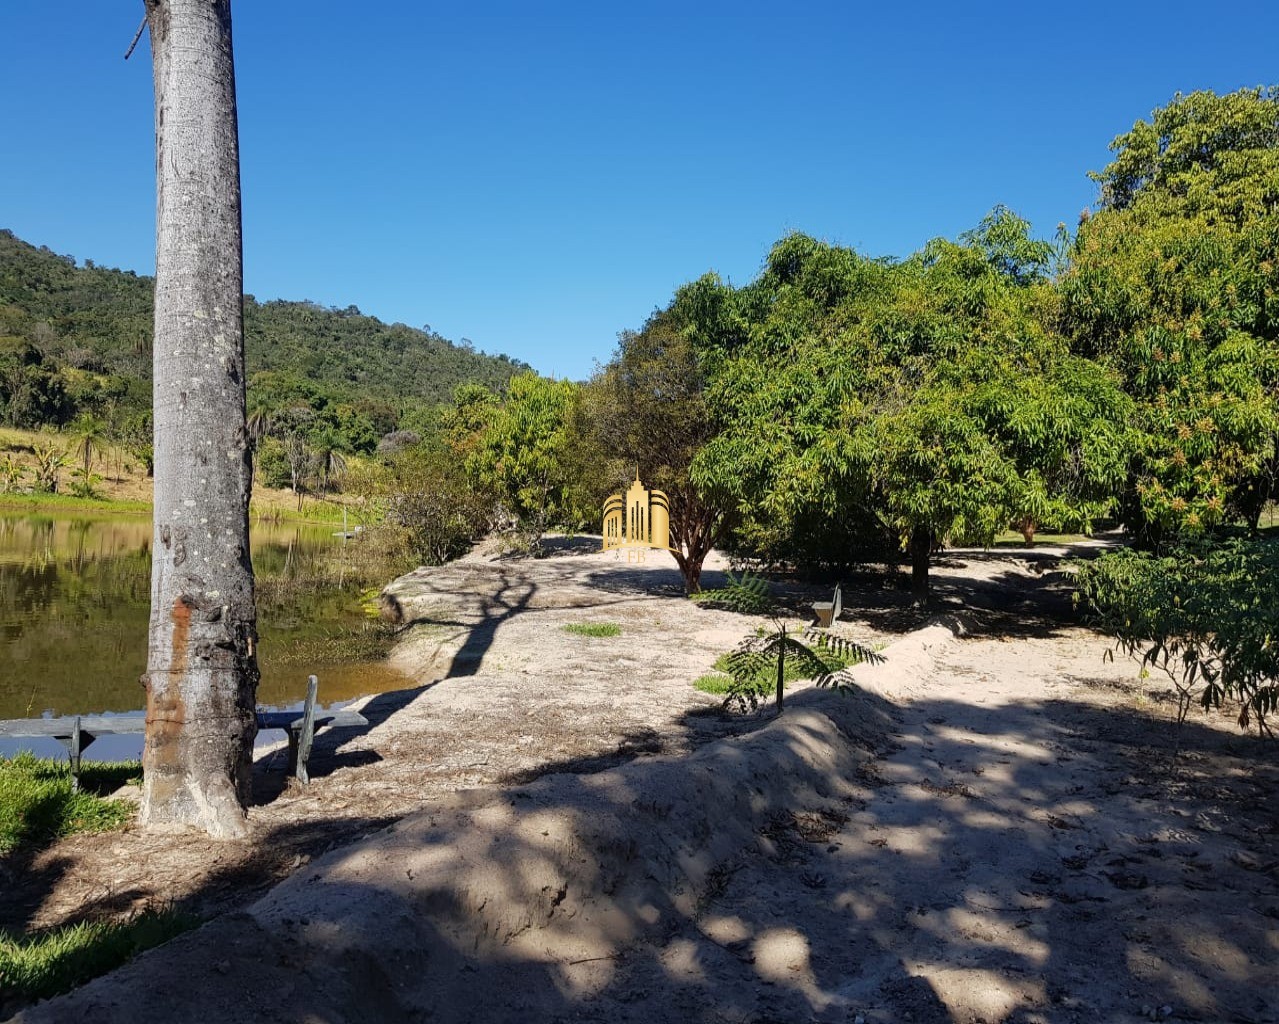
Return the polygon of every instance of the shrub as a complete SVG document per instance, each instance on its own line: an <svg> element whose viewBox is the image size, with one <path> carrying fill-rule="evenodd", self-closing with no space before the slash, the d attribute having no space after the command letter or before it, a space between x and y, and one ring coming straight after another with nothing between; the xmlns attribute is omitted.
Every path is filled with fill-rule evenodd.
<svg viewBox="0 0 1279 1024"><path fill-rule="evenodd" d="M1129 550L1110 553L1077 568L1077 600L1083 603L1092 625L1116 638L1116 648L1130 655L1140 655L1144 667L1155 667L1167 673L1178 693L1178 724L1196 701L1206 710L1230 702L1238 705L1238 725L1246 730L1254 720L1260 733L1273 736L1267 718L1279 708L1279 638L1275 634L1279 616L1279 545L1276 541L1232 539L1219 544L1185 547L1163 556Z"/></svg>

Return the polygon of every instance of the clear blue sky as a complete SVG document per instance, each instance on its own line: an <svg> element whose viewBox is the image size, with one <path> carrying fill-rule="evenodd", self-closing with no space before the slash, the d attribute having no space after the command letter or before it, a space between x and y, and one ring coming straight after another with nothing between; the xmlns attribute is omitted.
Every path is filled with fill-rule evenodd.
<svg viewBox="0 0 1279 1024"><path fill-rule="evenodd" d="M1095 198L1085 172L1105 165L1109 140L1179 91L1232 89L1278 81L1279 5L1271 2L877 3L469 3L234 0L243 174L246 288L260 298L310 299L420 326L525 360L544 373L581 378L611 353L618 330L637 326L682 283L712 269L739 284L755 276L772 241L798 229L876 255L905 255L934 235L954 236L1003 202L1049 235ZM150 274L153 268L153 155L150 56L145 41L127 64L121 58L141 16L141 3L121 0L5 0L0 13L0 225L56 251Z"/></svg>

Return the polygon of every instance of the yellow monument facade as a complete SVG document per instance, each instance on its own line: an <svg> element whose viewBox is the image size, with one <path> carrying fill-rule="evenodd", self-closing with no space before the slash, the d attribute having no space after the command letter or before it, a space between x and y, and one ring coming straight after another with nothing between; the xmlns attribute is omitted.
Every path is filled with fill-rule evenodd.
<svg viewBox="0 0 1279 1024"><path fill-rule="evenodd" d="M624 495L614 494L605 501L602 533L604 550L623 549L646 549L671 550L668 498L661 490L645 488L639 478L637 469L636 478Z"/></svg>

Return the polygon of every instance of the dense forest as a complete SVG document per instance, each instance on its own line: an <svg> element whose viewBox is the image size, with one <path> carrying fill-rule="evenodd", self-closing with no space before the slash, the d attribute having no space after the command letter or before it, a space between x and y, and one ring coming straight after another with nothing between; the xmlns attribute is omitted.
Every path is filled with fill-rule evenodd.
<svg viewBox="0 0 1279 1024"><path fill-rule="evenodd" d="M118 432L145 433L150 408L153 278L102 267L30 245L0 229L0 419L14 427L66 426L86 417ZM505 356L489 356L455 344L433 332L379 321L354 308L332 309L309 302L259 301L246 295L245 320L250 406L260 417L280 414L314 421L314 430L325 429L342 451L371 452L380 438L393 430L432 422L436 408L464 381L500 388L526 365Z"/></svg>

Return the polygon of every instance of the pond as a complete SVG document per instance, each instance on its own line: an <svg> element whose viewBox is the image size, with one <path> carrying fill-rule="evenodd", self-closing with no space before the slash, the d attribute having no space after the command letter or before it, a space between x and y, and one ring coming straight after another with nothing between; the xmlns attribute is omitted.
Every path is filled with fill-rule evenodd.
<svg viewBox="0 0 1279 1024"><path fill-rule="evenodd" d="M138 680L145 668L149 610L151 525L149 518L0 513L0 719L142 710L145 696ZM320 701L325 705L408 685L405 679L380 660L389 644L386 634L365 612L350 567L359 563L359 541L336 536L331 525L254 524L251 534L252 557L258 581L260 705L288 707L303 699L308 673L320 677Z"/></svg>

